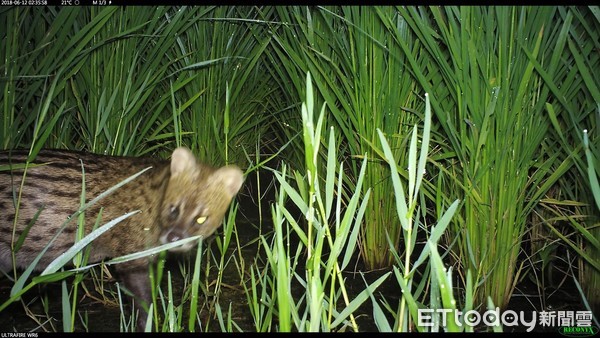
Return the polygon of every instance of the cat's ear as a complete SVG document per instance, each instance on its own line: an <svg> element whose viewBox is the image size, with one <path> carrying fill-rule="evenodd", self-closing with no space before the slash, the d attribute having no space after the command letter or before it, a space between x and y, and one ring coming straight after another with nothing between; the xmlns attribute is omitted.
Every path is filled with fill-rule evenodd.
<svg viewBox="0 0 600 338"><path fill-rule="evenodd" d="M184 147L180 147L175 149L172 155L171 162L171 175L175 175L194 169L196 165L196 159L190 150Z"/></svg>
<svg viewBox="0 0 600 338"><path fill-rule="evenodd" d="M244 181L243 174L241 170L237 166L229 165L220 168L213 173L212 177L214 181L220 182L224 187L225 191L231 199L237 194L241 187Z"/></svg>

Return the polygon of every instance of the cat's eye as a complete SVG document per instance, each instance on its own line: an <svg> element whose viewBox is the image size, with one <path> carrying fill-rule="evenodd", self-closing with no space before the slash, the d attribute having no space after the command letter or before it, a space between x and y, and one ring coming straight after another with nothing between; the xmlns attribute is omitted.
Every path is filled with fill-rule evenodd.
<svg viewBox="0 0 600 338"><path fill-rule="evenodd" d="M196 221L197 224L202 225L207 220L207 216L201 216L197 218Z"/></svg>
<svg viewBox="0 0 600 338"><path fill-rule="evenodd" d="M177 206L171 205L169 208L169 215L168 217L172 220L176 220L179 215L179 210Z"/></svg>

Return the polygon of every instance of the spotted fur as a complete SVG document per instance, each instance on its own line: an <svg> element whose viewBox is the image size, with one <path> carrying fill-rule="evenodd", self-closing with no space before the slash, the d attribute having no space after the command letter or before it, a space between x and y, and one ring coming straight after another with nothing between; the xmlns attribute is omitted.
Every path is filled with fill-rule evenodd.
<svg viewBox="0 0 600 338"><path fill-rule="evenodd" d="M0 168L11 168L0 172L0 269L8 273L13 267L13 248L16 241L41 208L39 216L31 227L21 248L14 254L16 267L26 268L57 232L68 217L79 209L82 190L82 164L85 171L85 200L89 201L126 178L148 167L152 168L103 199L85 212L85 223L86 233L90 233L102 208L101 225L134 210L142 211L116 225L91 244L90 262L96 262L106 258L124 255L196 235L206 238L218 228L231 201L243 184L243 175L239 168L232 166L216 168L198 162L187 148L177 148L173 153L170 161L145 158L105 156L67 150L42 150L33 162L39 166L29 167L24 175L23 169L17 165L26 163L28 150L0 151ZM116 267L126 286L142 303L150 301L150 289L148 275L149 259L141 259L120 264ZM41 259L36 269L40 270L73 245L76 236L77 224L76 218L70 222ZM142 329L146 317L143 308L137 307L141 311L137 327ZM172 251L185 251L196 245L191 243Z"/></svg>

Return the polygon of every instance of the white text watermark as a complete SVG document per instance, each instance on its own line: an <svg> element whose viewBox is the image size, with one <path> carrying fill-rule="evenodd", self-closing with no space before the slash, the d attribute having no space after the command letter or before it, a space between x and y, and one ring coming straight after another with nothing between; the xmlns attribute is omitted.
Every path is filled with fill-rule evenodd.
<svg viewBox="0 0 600 338"><path fill-rule="evenodd" d="M431 327L437 325L445 328L450 319L459 326L466 326L475 327L482 324L488 326L497 326L501 325L505 327L518 326L522 326L527 327L526 331L530 333L536 326L549 327L553 326L562 327L568 326L589 327L592 321L592 311L531 311L527 314L523 311L517 312L512 310L500 311L498 307L494 309L488 310L482 314L474 310L469 310L464 313L460 310L444 309L418 309L418 321L417 325L425 327Z"/></svg>

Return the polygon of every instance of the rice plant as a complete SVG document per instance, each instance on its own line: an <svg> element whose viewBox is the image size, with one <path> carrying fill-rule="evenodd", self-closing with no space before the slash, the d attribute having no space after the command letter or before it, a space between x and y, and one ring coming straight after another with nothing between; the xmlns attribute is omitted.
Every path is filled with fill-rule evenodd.
<svg viewBox="0 0 600 338"><path fill-rule="evenodd" d="M468 326L464 317L443 316L435 310L444 310L446 315L461 310L463 314L473 310L474 284L471 272L467 271L465 291L460 294L465 298L461 303L456 300L454 294L452 267L446 268L438 251L439 243L459 205L459 200L455 200L440 217L436 225L429 227L419 211L418 198L425 174L425 166L427 159L431 125L431 109L429 96L425 93L425 112L423 134L420 151L417 156L417 126L414 127L408 150L409 167L408 172L408 182L403 183L398 173L397 162L383 132L378 130L381 146L380 155L389 164L393 185L397 215L402 225L405 251L403 260L400 254L394 254L396 264L393 269L397 281L402 291L401 299L396 311L384 300L384 305L393 315L394 321L390 324L379 304L372 295L373 317L379 330L387 332L392 331L405 332L415 330L421 332L435 332L443 330L449 332L473 331L473 327ZM425 233L426 242L417 259L413 261L414 255L417 251L416 240L420 231ZM394 247L392 240L388 238L390 248ZM489 302L489 307L493 309L493 303ZM495 326L494 330L501 329ZM448 257L446 252L442 255ZM407 195L405 185L408 189Z"/></svg>
<svg viewBox="0 0 600 338"><path fill-rule="evenodd" d="M585 294L587 298L591 303L591 308L595 314L595 324L599 325L598 311L600 311L600 291L597 289L600 284L600 243L598 240L600 231L597 223L591 226L589 231L582 228L578 228L588 244L587 251L581 255L587 263L582 273L583 277L583 283L585 290ZM588 131L584 129L584 134L583 139L588 167L588 174L590 185L596 206L596 210L600 212L600 185L598 181L599 172L598 159L591 150L592 148L589 143Z"/></svg>
<svg viewBox="0 0 600 338"><path fill-rule="evenodd" d="M257 267L252 269L250 286L245 287L256 330L274 329L285 332L294 331L328 331L349 329L359 331L353 312L367 299L367 292L372 292L387 279L390 273L385 274L352 300L347 292L342 272L346 269L356 248L359 229L366 210L369 190L363 196L361 187L365 175L367 163L363 162L356 189L352 194L346 208L342 211L343 162L337 165L334 128L330 129L328 141L326 172L323 185L318 172L319 149L321 145L325 106L324 104L317 119L313 116L314 104L311 78L308 74L306 81L306 100L302 105L304 154L306 173L287 174L287 166L274 173L280 185L277 204L273 206L274 237L270 240L261 235L262 248L267 256L263 272ZM284 201L288 198L300 211L301 219L294 217ZM288 183L288 176L293 177L293 184Z"/></svg>
<svg viewBox="0 0 600 338"><path fill-rule="evenodd" d="M204 145L216 141L219 149L235 148L238 160L247 141L254 144L268 124L262 122L269 117L261 113L264 108L263 98L270 93L268 78L262 77L259 69L261 54L268 42L259 31L259 20L253 19L251 8L201 7L188 8L140 7L130 9L81 7L50 9L41 8L5 9L0 18L11 37L3 52L11 61L2 66L3 72L9 75L4 84L2 101L5 105L1 139L4 148L21 146L40 141L39 146L84 149L94 152L115 155L143 155L159 151L171 142L190 144L207 161L217 160L216 153ZM42 133L36 130L43 127L48 132Z"/></svg>
<svg viewBox="0 0 600 338"><path fill-rule="evenodd" d="M274 51L277 55L279 63L274 67L277 77L286 78L294 84L289 90L298 90L298 81L303 81L295 74L309 71L314 75L315 83L321 94L317 101L323 100L333 103L328 121L340 130L338 141L342 150L338 156L345 162L355 179L360 171L360 164L365 157L370 163L366 170L364 189L372 189L364 223L360 235L360 250L362 258L368 269L388 267L393 263L392 251L388 247L387 236L393 240L394 250L398 250L402 232L390 198L392 187L389 170L373 151L372 145L377 142L377 128L382 129L389 137L395 158L399 161L402 175L406 177L407 160L402 150L408 145L409 126L421 117L417 112L422 106L422 99L415 92L417 83L412 75L405 55L390 30L396 29L415 54L419 53L419 44L408 31L408 27L393 7L362 7L349 6L330 8L278 8L277 19L290 24L277 27L278 34L274 40ZM299 121L285 114L285 122L290 123ZM353 183L352 179L347 182L350 191Z"/></svg>
<svg viewBox="0 0 600 338"><path fill-rule="evenodd" d="M557 246L568 246L580 265L571 272L591 306L598 301L597 212L588 167L597 170L600 39L599 7L355 7L256 7L201 6L195 7L14 7L0 8L0 103L0 148L29 147L31 161L42 147L71 148L116 155L164 155L173 145L188 144L205 161L217 164L246 161L259 178L266 162L272 163L279 194L271 209L276 237L262 231L269 226L259 211L260 251L249 270L235 226L235 205L211 252L202 247L192 265L182 265L185 287L180 303L174 301L173 278L159 266L153 273L155 300L147 329L172 331L245 330L233 317L232 305L223 303L223 269L236 267L246 293L255 330L358 330L353 314L359 304L371 298L380 331L429 330L415 325L414 308L447 307L454 293L441 293L441 284L465 291L455 308L485 309L490 302L504 308L531 263L518 255L524 249L532 249L549 264ZM390 266L394 269L351 299L341 272L358 253L367 270ZM77 297L90 285L76 277L76 283L62 285L63 331L72 331L78 319L88 330L90 318L78 310ZM404 291L400 305L378 302L374 288L385 280L395 283ZM28 271L13 274L16 286L10 301L43 281L65 278L68 273L27 281ZM539 245L524 242L543 232L556 237ZM121 329L132 330L136 318L122 314ZM117 288L102 297L117 299L122 291ZM261 181L255 204L264 206ZM44 313L51 316L47 297L43 297ZM313 116L313 110L326 102L328 108ZM402 199L399 182L409 183ZM306 81L308 71L316 88L315 92ZM97 288L105 286L101 278L92 281ZM597 159L588 164L586 150ZM431 112L431 125L421 124ZM295 285L307 290L294 295ZM85 255L76 261L85 266ZM49 325L36 317L37 325ZM442 262L452 268L444 272Z"/></svg>
<svg viewBox="0 0 600 338"><path fill-rule="evenodd" d="M570 25L570 31L561 35L565 52L563 56L565 64L574 67L565 76L557 78L549 76L543 68L539 70L556 97L546 105L552 124L552 133L548 139L552 141L552 145L563 156L567 158L571 167L568 172L558 183L561 193L564 197L546 201L545 207L553 216L552 220L561 220L567 224L565 231L549 221L544 224L565 243L571 247L579 258L579 275L577 279L581 284L587 299L597 313L600 296L597 291L600 279L600 275L597 264L599 251L594 239L600 235L597 225L598 210L595 206L591 168L597 168L598 148L598 122L600 122L600 85L598 81L600 57L596 51L600 48L599 35L600 20L598 16L599 8L592 5L588 11L578 8L560 9L560 18ZM568 236L558 236L562 232L569 232ZM579 238L578 243L570 238Z"/></svg>
<svg viewBox="0 0 600 338"><path fill-rule="evenodd" d="M491 296L495 304L505 307L512 293L522 265L517 259L529 214L544 193L569 167L559 163L556 154L542 155L540 144L547 134L549 123L544 108L546 102L552 99L551 92L538 68L543 67L551 76L565 76L565 65L560 62L560 53L564 44L564 35L569 26L569 21L557 26L553 19L559 14L555 8L461 7L443 8L397 8L412 30L423 42L431 71L426 73L417 67L413 68L421 85L433 94L432 106L456 156L444 171L448 176L446 191L465 195L464 205L449 233L458 238L458 248L463 270L469 269L475 272L479 282L477 302L482 305L487 294ZM432 71L439 75L433 79L425 77ZM402 49L409 52L409 45Z"/></svg>
<svg viewBox="0 0 600 338"><path fill-rule="evenodd" d="M221 73L211 78L214 83L203 85L219 89L219 93L231 90L233 102L245 102L234 106L237 111L225 118L226 124L213 119L219 115L197 114L203 110L198 106L196 116L206 119L209 132L194 130L186 119L190 114L190 106L206 89L187 97L191 84L206 67L218 67L219 61L202 59L203 41L184 37L188 34L193 37L191 26L216 26L210 19L220 19L212 12L215 7L197 8L141 7L129 10L122 8L40 8L1 10L0 23L5 27L2 48L5 62L0 66L5 75L1 99L3 103L1 140L3 148L31 147L31 160L41 147L73 148L108 154L140 155L163 151L169 143L180 143L183 137L194 132L195 137L185 142L204 144L223 138L224 155L218 160L227 161L227 144L244 145L239 136L245 133L248 140L255 140L252 131L268 126L237 108L244 107L256 112L261 105L259 97L269 92L263 87L250 87L255 91L242 91L244 80L251 74L260 74L254 68L261 53L235 50L231 54L253 54L251 61L238 55L223 55L219 60L236 59L228 74ZM70 300L64 301L64 330L73 330L78 292L69 292ZM219 27L215 31L224 35L212 34L215 45L242 47L230 34ZM248 30L234 35L251 47L257 45ZM229 96L218 94L222 110L229 110ZM250 104L240 91L251 96L255 105ZM249 9L241 8L236 13L244 17ZM226 52L215 48L213 55ZM211 148L212 160L218 154ZM230 89L227 85L228 80L234 84Z"/></svg>
<svg viewBox="0 0 600 338"><path fill-rule="evenodd" d="M245 153L250 151L247 146L259 143L259 136L265 134L269 127L270 117L266 110L274 91L272 78L264 76L263 54L271 40L265 30L261 14L256 10L248 7L205 7L180 8L180 12L186 12L190 19L184 19L188 27L180 33L174 42L174 47L165 55L171 73L166 80L174 82L176 105L173 109L173 119L181 129L181 139L203 158L214 163L234 162L242 160ZM216 148L224 151L215 152Z"/></svg>
<svg viewBox="0 0 600 338"><path fill-rule="evenodd" d="M579 213L575 214L564 208L558 208L557 205L570 205L565 202L556 201L545 206L553 217L544 220L544 225L551 229L556 236L570 247L579 259L578 266L578 273L571 271L571 275L583 298L583 302L595 315L595 320L598 324L599 293L597 286L600 279L600 243L598 239L598 221L597 212L600 208L600 186L598 182L598 161L592 150L594 148L589 141L588 130L583 130L584 157L586 162L586 179L588 180L593 204L589 206L581 203L577 203ZM563 234L555 223L557 221L566 222L572 230L569 234ZM589 215L583 212L584 207L597 210Z"/></svg>
<svg viewBox="0 0 600 338"><path fill-rule="evenodd" d="M453 299L450 272L447 278L443 276L445 269L437 250L437 243L447 226L458 205L458 200L453 203L446 214L442 216L438 225L431 228L430 237L426 246L413 266L411 259L415 246L417 231L425 227L418 219L420 215L417 205L420 187L424 176L428 150L431 124L431 109L428 95L426 93L425 98L426 102L423 137L421 144L421 150L417 159L417 127L414 126L408 152L409 163L408 178L408 193L407 195L398 173L397 162L383 132L378 129L378 133L382 148L382 156L386 161L390 168L394 191L396 210L404 234L405 260L401 260L399 255L395 255L399 268L394 267L394 271L403 294L400 302L394 327L398 331L407 331L410 324L407 308L407 303L413 319L418 316L417 311L418 307L415 302L412 288L413 280L416 269L431 252L432 256L431 273L433 283L431 299L433 307L441 307L439 303L440 298L436 291L441 289L445 308L456 309L456 303ZM374 304L376 321L379 328L388 331L393 328L387 323L375 302ZM456 323L451 322L448 326L451 331L457 330ZM388 237L390 248L395 246L392 240Z"/></svg>

